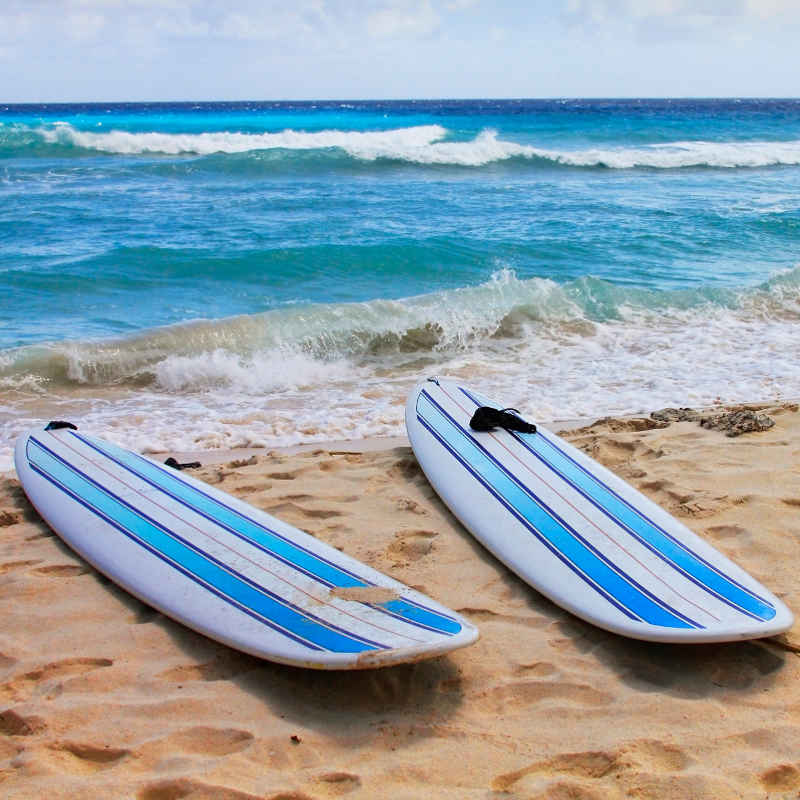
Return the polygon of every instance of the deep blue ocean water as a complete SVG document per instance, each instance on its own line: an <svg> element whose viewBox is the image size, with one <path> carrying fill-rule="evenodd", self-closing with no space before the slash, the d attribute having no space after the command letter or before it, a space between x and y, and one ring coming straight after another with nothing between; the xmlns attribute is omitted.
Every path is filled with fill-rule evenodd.
<svg viewBox="0 0 800 800"><path fill-rule="evenodd" d="M147 448L272 444L402 432L402 398L412 381L431 372L463 374L544 420L640 411L667 405L795 397L798 391L800 283L800 100L462 100L452 101L0 105L0 452L26 425L59 409L126 444Z"/></svg>

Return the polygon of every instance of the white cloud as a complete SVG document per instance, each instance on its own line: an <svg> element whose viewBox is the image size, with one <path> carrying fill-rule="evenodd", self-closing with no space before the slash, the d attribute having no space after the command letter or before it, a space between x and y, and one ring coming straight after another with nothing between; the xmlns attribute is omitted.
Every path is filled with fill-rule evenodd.
<svg viewBox="0 0 800 800"><path fill-rule="evenodd" d="M445 8L449 11L454 11L456 12L466 10L475 7L481 0L448 0L445 4Z"/></svg>
<svg viewBox="0 0 800 800"><path fill-rule="evenodd" d="M148 38L153 43L170 39L225 38L272 41L284 37L303 36L332 24L326 13L324 0L297 0L291 4L275 0L231 0L227 3L215 5L202 0L50 0L35 0L25 3L20 0L0 0L0 41L14 42L27 37L39 41L48 34L80 43L98 39L102 33L119 41Z"/></svg>
<svg viewBox="0 0 800 800"><path fill-rule="evenodd" d="M141 99L157 96L260 97L451 96L607 93L711 93L792 94L800 20L800 0L505 0L255 0L0 0L0 58L16 77L0 88L9 97L47 98L118 97Z"/></svg>
<svg viewBox="0 0 800 800"><path fill-rule="evenodd" d="M763 39L800 24L800 0L562 0L562 19L568 28L591 30L592 36L603 35L617 41L628 40L643 43L690 42L723 42L738 44L759 36Z"/></svg>
<svg viewBox="0 0 800 800"><path fill-rule="evenodd" d="M422 2L414 3L401 2L391 6L383 8L368 15L366 22L367 31L370 36L382 38L411 37L422 37L429 36L437 31L442 19L427 0Z"/></svg>
<svg viewBox="0 0 800 800"><path fill-rule="evenodd" d="M35 33L36 29L36 20L34 14L21 9L9 9L5 11L0 10L0 41L12 44L24 38L29 34Z"/></svg>
<svg viewBox="0 0 800 800"><path fill-rule="evenodd" d="M148 40L154 44L169 38L183 39L214 38L271 42L282 40L288 44L293 37L315 37L319 46L354 47L363 33L374 39L416 39L429 37L443 28L443 16L451 14L460 19L478 14L478 0L292 0L228 0L222 4L205 0L26 0L0 0L0 41L12 43L25 37L40 41L49 35L81 44L103 37L107 40Z"/></svg>
<svg viewBox="0 0 800 800"><path fill-rule="evenodd" d="M714 18L722 20L734 18L744 19L749 18L769 19L790 17L800 21L800 2L796 0L563 0L564 8L568 15L594 21L634 19L638 20L658 18Z"/></svg>
<svg viewBox="0 0 800 800"><path fill-rule="evenodd" d="M748 14L761 18L782 17L793 17L800 20L800 4L795 0L745 0L745 9Z"/></svg>

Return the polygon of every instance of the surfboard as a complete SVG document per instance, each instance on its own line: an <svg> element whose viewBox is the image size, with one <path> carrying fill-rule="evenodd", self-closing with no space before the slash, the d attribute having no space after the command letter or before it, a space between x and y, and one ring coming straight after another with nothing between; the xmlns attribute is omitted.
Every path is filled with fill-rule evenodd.
<svg viewBox="0 0 800 800"><path fill-rule="evenodd" d="M567 611L599 627L632 638L663 642L721 642L770 636L791 628L793 616L783 603L754 578L625 481L544 427L538 426L535 434L496 429L477 433L468 424L478 406L503 407L456 380L432 378L412 389L406 408L406 425L413 450L429 481L452 512L487 549L526 582Z"/></svg>
<svg viewBox="0 0 800 800"><path fill-rule="evenodd" d="M78 430L39 427L20 437L15 448L15 467L27 496L51 528L86 561L137 598L190 628L238 650L281 663L320 669L355 669L393 665L443 654L475 642L479 633L468 621L446 607L264 512L184 473Z"/></svg>

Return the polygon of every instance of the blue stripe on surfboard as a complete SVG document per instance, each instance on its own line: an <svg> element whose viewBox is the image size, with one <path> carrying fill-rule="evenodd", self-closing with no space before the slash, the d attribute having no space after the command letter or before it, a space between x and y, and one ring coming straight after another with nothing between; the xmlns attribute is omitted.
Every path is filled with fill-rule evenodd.
<svg viewBox="0 0 800 800"><path fill-rule="evenodd" d="M438 633L442 632L441 627L435 628L431 627L428 622L431 612L425 607L418 604L412 603L404 599L395 599L380 604L379 610L383 611L394 618L405 622L409 622L415 625ZM453 620L453 629L446 632L454 634L461 630L461 625Z"/></svg>
<svg viewBox="0 0 800 800"><path fill-rule="evenodd" d="M140 456L108 443L95 440L70 431L73 437L189 509L292 568L328 587L365 587L374 585L366 580L289 540L280 534L181 479L177 476ZM461 623L454 618L406 598L386 602L365 604L379 612L387 614L415 627L443 635L455 635L463 629Z"/></svg>
<svg viewBox="0 0 800 800"><path fill-rule="evenodd" d="M751 618L763 621L771 620L777 612L771 603L745 587L708 562L670 534L569 455L547 436L540 431L535 434L512 434L524 447L553 472L578 491L583 497L615 523L619 525L644 546L689 580L722 602ZM459 390L477 406L483 404L463 387ZM539 444L543 443L549 448L546 456Z"/></svg>
<svg viewBox="0 0 800 800"><path fill-rule="evenodd" d="M297 641L333 652L361 652L389 648L302 611L288 601L245 577L132 506L55 453L34 437L28 440L28 460L32 467L84 506L154 554L206 588L212 587L231 604L248 611L278 631ZM34 445L32 456L30 444Z"/></svg>
<svg viewBox="0 0 800 800"><path fill-rule="evenodd" d="M447 424L448 434L424 417L425 409L417 405L418 417L429 430L435 428L438 433L437 439L446 443L449 451L522 522L529 531L564 563L606 599L632 619L663 627L682 628L703 628L700 624L673 608L662 599L655 596L601 553L541 500L513 473L484 448L429 395L423 390L419 396Z"/></svg>
<svg viewBox="0 0 800 800"><path fill-rule="evenodd" d="M249 609L240 605L177 564L164 557L164 555L138 539L123 527L87 503L51 476L32 463L29 463L32 470L76 502L128 537L176 570L224 601L229 603L234 607L292 640L312 650L323 652L326 649L304 640L283 629Z"/></svg>
<svg viewBox="0 0 800 800"><path fill-rule="evenodd" d="M417 419L445 449L511 513L527 528L536 536L539 541L592 588L622 613L631 619L641 623L642 619L631 612L591 580L589 576L585 575L560 552L544 537L492 487L489 483L462 458L456 450L452 448L439 432L432 427L419 413Z"/></svg>
<svg viewBox="0 0 800 800"><path fill-rule="evenodd" d="M230 507L130 451L71 432L74 437L99 453L193 511L237 536L250 542L287 565L329 587L357 587L366 585L364 581L349 571L326 560Z"/></svg>

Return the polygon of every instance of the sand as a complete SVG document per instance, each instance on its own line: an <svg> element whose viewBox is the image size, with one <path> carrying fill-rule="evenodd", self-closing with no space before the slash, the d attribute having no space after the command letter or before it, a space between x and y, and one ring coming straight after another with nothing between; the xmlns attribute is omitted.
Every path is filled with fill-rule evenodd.
<svg viewBox="0 0 800 800"><path fill-rule="evenodd" d="M394 441L389 449L330 448L292 453L251 454L204 466L193 474L295 524L466 615L483 633L476 645L437 659L387 669L348 673L326 673L275 665L232 651L176 624L120 590L73 554L40 520L12 475L0 480L0 794L12 798L137 798L145 800L258 797L285 800L337 798L703 798L790 798L800 794L800 632L760 641L702 646L659 645L626 640L576 620L517 579L477 544L437 499L406 445ZM731 438L687 420L656 428L650 420L607 420L568 433L569 439L633 483L771 588L796 612L800 612L800 411L789 405L768 411L777 424L769 430Z"/></svg>

